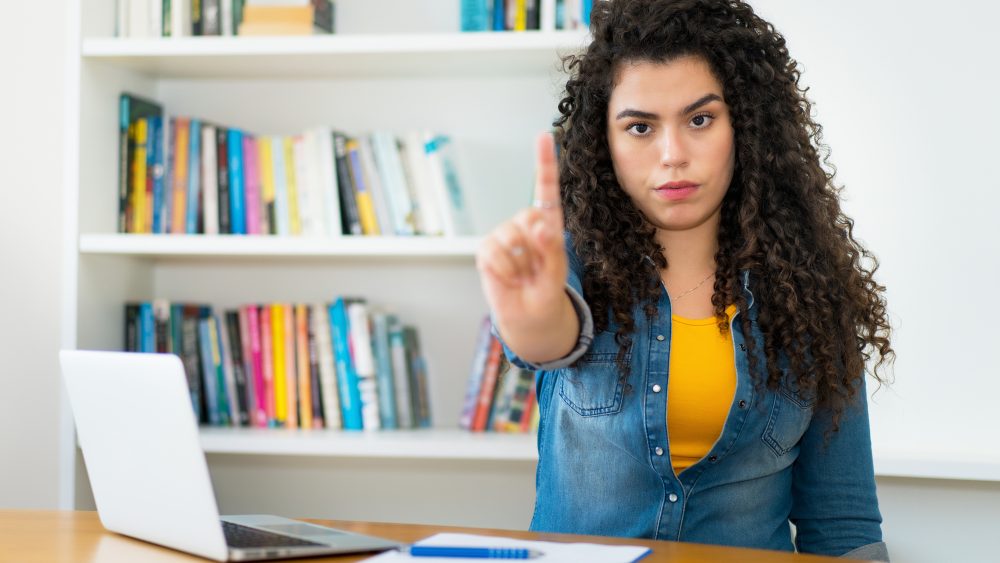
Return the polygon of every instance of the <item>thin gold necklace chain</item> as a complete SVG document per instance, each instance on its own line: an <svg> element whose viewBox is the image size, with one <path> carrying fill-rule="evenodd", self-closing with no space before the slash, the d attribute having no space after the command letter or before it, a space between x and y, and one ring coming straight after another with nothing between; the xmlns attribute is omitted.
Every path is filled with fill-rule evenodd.
<svg viewBox="0 0 1000 563"><path fill-rule="evenodd" d="M696 285L696 286L690 289L676 297L672 297L670 301L677 301L701 287L705 282L716 273L713 271Z"/></svg>

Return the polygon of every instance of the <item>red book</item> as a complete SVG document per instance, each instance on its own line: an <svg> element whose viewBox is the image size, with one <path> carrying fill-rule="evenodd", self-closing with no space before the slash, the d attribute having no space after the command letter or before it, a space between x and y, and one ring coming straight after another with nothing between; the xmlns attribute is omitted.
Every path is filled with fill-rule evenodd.
<svg viewBox="0 0 1000 563"><path fill-rule="evenodd" d="M471 431L484 431L488 420L496 384L498 377L502 347L498 339L492 337L481 384L476 408L471 427Z"/></svg>

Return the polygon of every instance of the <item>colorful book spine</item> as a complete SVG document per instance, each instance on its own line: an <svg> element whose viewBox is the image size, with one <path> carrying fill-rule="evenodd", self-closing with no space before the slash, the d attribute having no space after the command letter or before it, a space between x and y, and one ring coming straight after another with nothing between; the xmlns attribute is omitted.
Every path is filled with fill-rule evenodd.
<svg viewBox="0 0 1000 563"><path fill-rule="evenodd" d="M296 169L294 157L294 139L291 137L286 137L282 139L282 152L284 160L285 184L287 192L288 217L289 225L289 234L296 235L302 234L298 188L298 179L296 176Z"/></svg>
<svg viewBox="0 0 1000 563"><path fill-rule="evenodd" d="M221 420L217 397L218 389L214 361L212 352L213 344L213 337L210 327L210 318L200 318L198 323L199 329L199 349L205 393L205 402L209 424L216 426L221 425Z"/></svg>
<svg viewBox="0 0 1000 563"><path fill-rule="evenodd" d="M130 232L137 233L146 233L145 215L146 201L146 174L147 160L146 153L147 149L148 121L144 118L139 118L134 125L134 148L132 168L132 187L131 191L132 223Z"/></svg>
<svg viewBox="0 0 1000 563"><path fill-rule="evenodd" d="M271 305L262 305L260 309L260 324L263 383L267 425L271 427L277 426L274 375L273 332L272 309Z"/></svg>
<svg viewBox="0 0 1000 563"><path fill-rule="evenodd" d="M155 233L163 232L164 215L163 210L165 172L164 174L164 148L163 144L164 136L163 132L164 126L162 117L155 116L150 118L151 130L150 144L152 148L150 161L152 165L152 177L153 187L152 191L151 226L150 232Z"/></svg>
<svg viewBox="0 0 1000 563"><path fill-rule="evenodd" d="M174 143L175 161L175 167L173 173L173 200L171 233L182 234L186 233L187 201L189 178L188 172L189 168L190 144L189 140L190 134L190 119L178 117L176 121L177 136Z"/></svg>
<svg viewBox="0 0 1000 563"><path fill-rule="evenodd" d="M380 420L374 357L372 352L371 333L369 322L367 305L362 298L348 301L347 310L351 344L350 349L353 360L358 382L358 387L360 395L363 424L364 430L376 430L380 428Z"/></svg>
<svg viewBox="0 0 1000 563"><path fill-rule="evenodd" d="M503 349L498 339L492 337L490 348L485 367L478 397L476 410L473 416L471 430L479 432L486 430L488 419L492 405L495 388L499 376L500 358Z"/></svg>
<svg viewBox="0 0 1000 563"><path fill-rule="evenodd" d="M379 226L375 212L372 197L367 185L367 181L365 177L360 159L358 141L350 138L346 143L346 148L348 159L348 165L354 189L354 195L361 224L362 234L367 235L376 235L380 234Z"/></svg>
<svg viewBox="0 0 1000 563"><path fill-rule="evenodd" d="M282 304L275 303L270 306L273 363L274 367L273 373L274 395L274 417L278 426L285 426L288 418L287 382L286 375L287 368L284 329L284 308Z"/></svg>
<svg viewBox="0 0 1000 563"><path fill-rule="evenodd" d="M313 420L312 397L312 376L310 356L309 352L308 327L309 323L307 307L301 303L295 305L294 311L296 360L298 380L298 401L299 425L303 428L311 428Z"/></svg>
<svg viewBox="0 0 1000 563"><path fill-rule="evenodd" d="M224 351L222 345L220 326L217 315L210 312L207 320L209 328L211 354L215 375L217 408L221 425L228 426L232 424L229 395L230 386L226 374L224 360Z"/></svg>
<svg viewBox="0 0 1000 563"><path fill-rule="evenodd" d="M237 129L228 129L228 143L227 148L228 152L230 196L229 200L232 234L246 234L246 216L244 208L245 202L243 156L243 133Z"/></svg>
<svg viewBox="0 0 1000 563"><path fill-rule="evenodd" d="M297 370L296 360L294 308L293 304L285 304L282 309L284 316L284 327L285 361L287 412L286 427L297 428L299 420Z"/></svg>
<svg viewBox="0 0 1000 563"><path fill-rule="evenodd" d="M261 190L261 234L277 234L276 225L275 190L272 154L272 141L270 137L263 136L257 138L258 158L258 166Z"/></svg>
<svg viewBox="0 0 1000 563"><path fill-rule="evenodd" d="M374 353L380 422L381 428L386 429L395 429L399 427L397 417L395 388L390 349L388 326L388 315L381 312L373 312L371 316L372 326L372 345Z"/></svg>
<svg viewBox="0 0 1000 563"><path fill-rule="evenodd" d="M342 416L342 427L347 430L363 430L363 422L361 408L361 401L357 378L350 351L350 337L346 303L343 298L338 298L329 308L329 313L333 346L335 357Z"/></svg>
<svg viewBox="0 0 1000 563"><path fill-rule="evenodd" d="M199 232L199 219L201 191L201 165L200 161L201 147L201 122L193 119L190 122L189 143L188 180L187 203L184 232L188 234L195 234Z"/></svg>
<svg viewBox="0 0 1000 563"><path fill-rule="evenodd" d="M280 137L273 137L271 152L272 172L274 185L275 217L275 234L286 236L291 234L289 204L287 186L287 178L284 145L284 139Z"/></svg>
<svg viewBox="0 0 1000 563"><path fill-rule="evenodd" d="M319 371L325 427L338 430L342 427L340 402L338 393L336 364L334 359L333 344L330 329L330 322L328 308L322 303L313 305L313 314L312 319L315 326L319 359L318 367Z"/></svg>
<svg viewBox="0 0 1000 563"><path fill-rule="evenodd" d="M333 140L340 201L341 215L343 234L354 235L362 235L363 233L349 165L349 160L346 146L348 138L345 134L334 132Z"/></svg>
<svg viewBox="0 0 1000 563"><path fill-rule="evenodd" d="M236 312L236 323L240 347L240 363L244 378L244 389L242 409L245 414L241 421L248 426L257 426L257 408L253 353L250 333L248 307L242 305Z"/></svg>
<svg viewBox="0 0 1000 563"><path fill-rule="evenodd" d="M260 177L258 159L257 139L253 136L245 133L243 137L244 183L245 198L246 234L257 235L261 234L261 214L262 206Z"/></svg>
<svg viewBox="0 0 1000 563"><path fill-rule="evenodd" d="M217 147L216 128L208 123L202 125L201 138L201 208L200 217L203 233L207 235L216 235L220 233L220 216L219 212L220 206L224 204L224 200L220 199L219 192L217 169Z"/></svg>
<svg viewBox="0 0 1000 563"><path fill-rule="evenodd" d="M311 410L311 427L319 429L324 427L325 414L323 408L320 376L319 369L319 353L316 326L314 321L315 309L306 305L307 325L306 329L307 349L309 365L309 382Z"/></svg>
<svg viewBox="0 0 1000 563"><path fill-rule="evenodd" d="M214 142L217 154L217 167L210 172L215 174L218 194L218 220L219 232L223 234L232 234L230 195L230 182L228 144L228 130L222 127L217 127Z"/></svg>
<svg viewBox="0 0 1000 563"><path fill-rule="evenodd" d="M413 428L417 426L411 400L412 392L410 388L411 375L404 334L403 326L395 316L391 315L388 319L390 351L395 384L397 421L400 428Z"/></svg>
<svg viewBox="0 0 1000 563"><path fill-rule="evenodd" d="M267 393L264 376L264 363L260 314L260 309L255 305L247 305L246 309L252 360L253 364L253 378L256 401L255 403L254 426L264 427L268 425Z"/></svg>
<svg viewBox="0 0 1000 563"><path fill-rule="evenodd" d="M464 429L471 429L473 417L478 403L479 390L482 382L487 357L491 347L492 336L490 332L491 326L490 317L486 316L481 322L476 342L474 356L459 421L459 426Z"/></svg>

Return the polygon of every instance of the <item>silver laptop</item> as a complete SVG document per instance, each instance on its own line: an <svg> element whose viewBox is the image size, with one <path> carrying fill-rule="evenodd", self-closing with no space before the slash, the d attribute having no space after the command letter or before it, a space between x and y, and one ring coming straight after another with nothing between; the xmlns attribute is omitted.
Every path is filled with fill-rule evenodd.
<svg viewBox="0 0 1000 563"><path fill-rule="evenodd" d="M387 550L402 545L396 542L270 515L219 516L182 365L175 355L61 350L60 361L77 429L78 441L86 464L101 523L106 529L160 545L220 561L245 561Z"/></svg>

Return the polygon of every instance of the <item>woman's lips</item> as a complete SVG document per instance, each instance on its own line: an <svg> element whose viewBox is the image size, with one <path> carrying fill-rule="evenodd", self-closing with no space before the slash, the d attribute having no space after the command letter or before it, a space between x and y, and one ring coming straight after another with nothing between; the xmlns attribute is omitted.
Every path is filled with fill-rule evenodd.
<svg viewBox="0 0 1000 563"><path fill-rule="evenodd" d="M689 185L685 187L670 188L662 187L655 190L656 194L662 198L673 201L684 199L694 194L700 186L697 185Z"/></svg>

